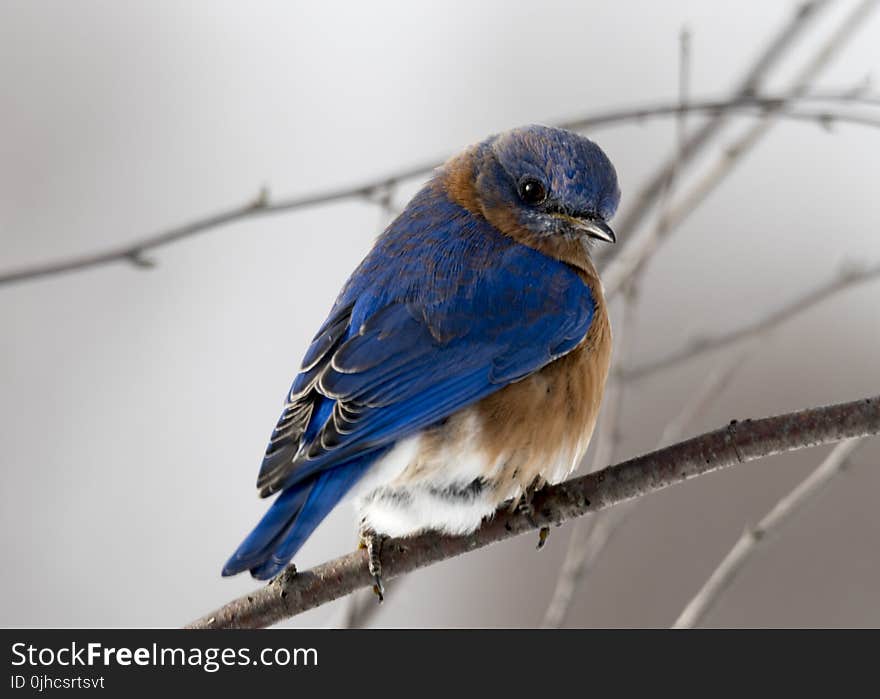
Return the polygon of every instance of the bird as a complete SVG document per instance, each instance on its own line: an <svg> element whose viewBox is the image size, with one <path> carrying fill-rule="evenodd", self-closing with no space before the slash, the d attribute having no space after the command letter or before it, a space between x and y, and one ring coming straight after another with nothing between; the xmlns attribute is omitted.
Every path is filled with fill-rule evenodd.
<svg viewBox="0 0 880 699"><path fill-rule="evenodd" d="M580 134L534 123L490 136L446 161L383 232L343 287L304 355L259 469L257 487L260 497L277 496L267 512L224 565L224 577L248 570L255 579L269 580L281 573L327 514L346 498L354 500L376 594L382 599L381 544L387 537L406 537L429 531L458 536L470 533L507 501L527 509L536 489L563 480L584 456L597 420L611 358L612 334L602 284L590 254L593 244L617 242L609 222L618 207L620 191L614 165L599 146Z"/></svg>

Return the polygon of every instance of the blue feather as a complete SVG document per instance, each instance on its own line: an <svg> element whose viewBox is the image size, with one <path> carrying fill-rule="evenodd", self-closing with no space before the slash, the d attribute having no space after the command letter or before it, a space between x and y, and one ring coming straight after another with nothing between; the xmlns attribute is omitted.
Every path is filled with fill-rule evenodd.
<svg viewBox="0 0 880 699"><path fill-rule="evenodd" d="M222 574L227 577L248 569L256 579L266 580L273 578L286 566L319 524L347 493L381 454L377 452L361 457L283 491L255 528L229 559L223 569Z"/></svg>

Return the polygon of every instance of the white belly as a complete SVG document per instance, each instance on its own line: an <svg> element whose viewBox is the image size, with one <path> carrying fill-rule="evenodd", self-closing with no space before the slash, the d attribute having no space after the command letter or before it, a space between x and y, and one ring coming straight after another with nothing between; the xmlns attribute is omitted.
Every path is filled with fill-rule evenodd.
<svg viewBox="0 0 880 699"><path fill-rule="evenodd" d="M517 473L528 473L527 469L515 469L517 453L503 454L492 461L486 456L480 440L481 432L476 412L467 411L449 424L428 434L423 432L401 441L374 465L355 490L354 497L363 528L392 537L405 537L431 529L456 536L472 532L506 500L519 497L531 483L521 481ZM562 444L557 453L550 454L540 471L548 482L558 482L570 472L578 459L577 448Z"/></svg>

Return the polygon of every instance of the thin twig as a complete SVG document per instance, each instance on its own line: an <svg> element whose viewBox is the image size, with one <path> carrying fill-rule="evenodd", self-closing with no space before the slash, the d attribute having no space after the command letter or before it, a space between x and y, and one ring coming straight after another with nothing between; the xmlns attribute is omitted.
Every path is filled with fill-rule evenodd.
<svg viewBox="0 0 880 699"><path fill-rule="evenodd" d="M880 264L875 266L861 269L854 266L845 267L835 278L818 287L799 296L784 306L753 322L731 331L721 333L715 336L694 339L683 348L668 355L631 369L622 369L623 376L627 381L641 379L709 352L758 335L793 318L823 301L841 292L858 285L880 279Z"/></svg>
<svg viewBox="0 0 880 699"><path fill-rule="evenodd" d="M689 425L706 412L713 402L719 398L746 363L753 355L759 343L755 342L748 348L735 357L725 368L716 370L711 373L684 406L677 416L665 426L658 441L658 448L662 447L680 440L684 435Z"/></svg>
<svg viewBox="0 0 880 699"><path fill-rule="evenodd" d="M602 273L607 296L612 297L627 279L638 272L653 255L659 246L705 199L724 179L751 149L767 134L783 113L785 104L806 93L811 82L831 60L846 44L850 37L876 8L878 0L862 0L798 73L787 93L786 101L778 107L768 109L757 122L731 146L726 149L712 168L683 196L681 201L665 216L661 225L643 235L630 238L620 253L610 260Z"/></svg>
<svg viewBox="0 0 880 699"><path fill-rule="evenodd" d="M552 601L547 610L542 628L561 628L578 588L591 572L596 562L614 535L632 513L639 501L634 500L596 514L577 523L570 542L569 551L563 563ZM745 351L724 370L713 372L691 397L676 417L665 426L657 445L658 449L680 440L691 423L706 410L722 393L745 363L752 351ZM582 528L583 523L591 523L589 528Z"/></svg>
<svg viewBox="0 0 880 699"><path fill-rule="evenodd" d="M678 94L681 111L676 120L676 156L670 181L669 191L671 191L681 169L687 145L687 107L689 102L691 77L691 34L689 28L685 27L680 31L679 42L679 69Z"/></svg>
<svg viewBox="0 0 880 699"><path fill-rule="evenodd" d="M430 533L407 539L390 539L383 546L383 576L390 579L423 567L544 526L549 526L640 497L693 477L738 464L785 452L880 433L880 395L847 403L805 410L773 417L732 423L720 429L570 481L543 489L534 495L534 513L514 512L505 504L473 534L460 537L443 536ZM333 600L372 584L365 551L359 550L303 572L289 568L269 585L233 601L191 624L191 628L263 627Z"/></svg>
<svg viewBox="0 0 880 699"><path fill-rule="evenodd" d="M667 162L663 163L632 198L628 207L618 219L615 225L621 238L625 239L634 232L648 213L661 197L668 181L672 179L676 170L695 159L710 143L729 121L729 113L725 110L710 112L711 118L691 136L680 153L674 153ZM830 4L829 0L817 0L799 5L790 19L770 40L747 69L735 88L731 92L731 101L748 100L758 92L765 78L782 59L796 42ZM609 253L609 258L615 257L618 252Z"/></svg>
<svg viewBox="0 0 880 699"><path fill-rule="evenodd" d="M863 444L864 440L854 439L838 443L825 460L789 493L779 501L755 527L747 527L737 542L698 592L685 608L674 624L672 628L692 628L698 625L736 578L750 558L770 535L775 533L802 507L844 469L856 448Z"/></svg>
<svg viewBox="0 0 880 699"><path fill-rule="evenodd" d="M611 536L617 529L617 519L614 515L618 510L629 505L625 504L606 512L598 513L592 516L579 520L572 531L566 555L562 563L551 600L546 610L540 628L549 629L561 628L570 610L572 603L583 578L588 575L599 554L606 546Z"/></svg>
<svg viewBox="0 0 880 699"><path fill-rule="evenodd" d="M138 266L153 266L153 262L143 265L144 253L228 224L259 216L272 215L329 203L358 198L373 201L385 209L386 200L396 183L425 172L424 165L398 173L393 177L374 181L350 188L343 188L315 194L270 201L268 189L263 187L254 199L242 205L157 233L127 244L96 253L59 261L36 265L0 274L0 285L39 278L62 273L122 262L132 263Z"/></svg>
<svg viewBox="0 0 880 699"><path fill-rule="evenodd" d="M683 114L691 115L702 114L714 117L721 114L727 119L734 116L760 117L771 111L780 111L781 118L797 121L820 122L839 113L841 121L876 128L877 120L851 108L858 108L870 111L880 106L880 99L874 94L850 89L816 92L793 97L789 95L759 94L726 99L699 98L693 100L683 107L679 102L662 102L637 108L624 107L620 109L554 123L557 127L575 131L594 131L604 127L618 126L660 118L677 117ZM614 226L623 234L631 232L622 226L626 219L622 217ZM669 179L668 174L664 179L664 187ZM688 162L683 158L682 163Z"/></svg>
<svg viewBox="0 0 880 699"><path fill-rule="evenodd" d="M153 267L155 263L145 257L145 253L223 226L261 216L289 213L297 210L349 200L361 199L382 205L382 193L403 182L426 175L440 163L434 161L429 165L420 165L358 185L271 201L265 189L254 199L239 206L117 246L101 251L0 272L0 286L120 263L131 264L139 268ZM823 101L833 103L829 108L811 111L779 111L782 98L771 96L744 97L733 101L713 100L688 104L685 110L678 103L609 112L563 124L567 128L582 130L586 128L620 124L646 118L676 116L682 113L704 112L713 113L759 108L758 116L772 109L785 118L815 123L824 126L838 122L880 128L880 118L862 114L850 114L839 111L833 104L855 103L873 104L868 97L853 96L851 90L823 97Z"/></svg>

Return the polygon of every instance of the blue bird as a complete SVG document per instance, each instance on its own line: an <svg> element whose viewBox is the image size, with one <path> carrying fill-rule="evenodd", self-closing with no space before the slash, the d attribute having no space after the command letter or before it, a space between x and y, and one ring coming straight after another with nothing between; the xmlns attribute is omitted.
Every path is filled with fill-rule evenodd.
<svg viewBox="0 0 880 699"><path fill-rule="evenodd" d="M304 356L260 468L257 485L261 497L280 493L260 522L225 564L224 576L249 570L256 579L271 579L284 568L327 514L346 496L354 496L362 534L381 598L379 550L383 536L404 537L428 530L460 535L473 531L505 501L522 501L543 484L564 480L586 451L597 419L611 356L611 332L602 286L589 252L592 240L616 242L609 224L620 200L616 174L610 160L593 141L564 130L534 125L495 135L463 151L443 165L384 232L348 280Z"/></svg>

